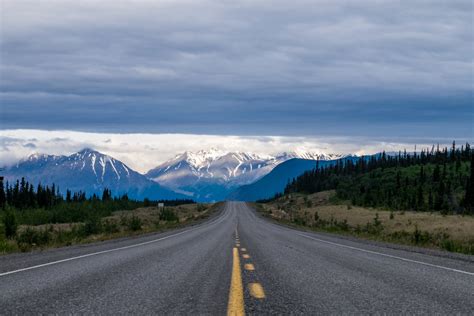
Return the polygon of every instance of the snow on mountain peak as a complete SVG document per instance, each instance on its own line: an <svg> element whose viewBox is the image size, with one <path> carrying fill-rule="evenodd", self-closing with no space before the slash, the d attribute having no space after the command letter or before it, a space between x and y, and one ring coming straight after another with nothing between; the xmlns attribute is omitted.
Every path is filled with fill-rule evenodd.
<svg viewBox="0 0 474 316"><path fill-rule="evenodd" d="M217 148L212 148L209 150L201 150L197 152L186 152L182 155L185 161L195 168L199 169L204 167L213 161L225 156L228 152L216 149Z"/></svg>
<svg viewBox="0 0 474 316"><path fill-rule="evenodd" d="M19 163L23 161L34 162L41 161L39 160L46 161L47 161L51 159L53 160L61 158L61 156L52 155L37 153L39 152L35 152L27 157L27 158L20 161Z"/></svg>
<svg viewBox="0 0 474 316"><path fill-rule="evenodd" d="M347 155L328 153L327 153L320 151L311 151L304 148L298 148L294 150L289 152L284 152L276 156L279 157L285 157L288 159L297 158L311 160L334 160L342 158L347 156Z"/></svg>

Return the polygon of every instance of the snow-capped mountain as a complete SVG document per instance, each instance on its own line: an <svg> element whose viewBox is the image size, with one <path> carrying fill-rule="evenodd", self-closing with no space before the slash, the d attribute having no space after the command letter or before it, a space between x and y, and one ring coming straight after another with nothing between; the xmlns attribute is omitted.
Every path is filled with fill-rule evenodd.
<svg viewBox="0 0 474 316"><path fill-rule="evenodd" d="M340 159L345 157L348 155L335 154L327 153L315 152L300 150L296 150L291 152L286 152L276 155L277 158L284 161L295 158L301 159L312 160L319 160L323 161L334 160Z"/></svg>
<svg viewBox="0 0 474 316"><path fill-rule="evenodd" d="M77 191L81 190L91 194L95 193L100 194L104 188L111 189L113 194L118 195L126 193L132 198L141 199L147 197L151 199L169 199L182 198L185 197L161 186L155 182L151 181L141 174L131 169L121 162L109 156L90 149L84 149L77 153L67 156L42 155L38 154L31 155L27 159L20 161L17 165L4 169L3 174L8 181L15 181L23 177L32 183L50 184L55 183L60 189L64 190L68 189L73 191Z"/></svg>
<svg viewBox="0 0 474 316"><path fill-rule="evenodd" d="M207 151L202 150L198 152L185 152L149 171L146 175L148 178L162 185L199 200L219 200L224 198L231 188L244 184L250 183L261 177L269 172L277 162L273 157L240 152L226 152L215 149Z"/></svg>
<svg viewBox="0 0 474 316"><path fill-rule="evenodd" d="M114 158L91 149L85 149L68 156L62 156L34 154L21 161L17 165L3 169L2 173L8 181L12 182L24 177L33 184L50 184L54 183L62 190L85 191L89 194L100 194L104 188L111 189L114 195L127 193L131 198L140 199L147 197L151 199L163 199L190 198L200 201L215 201L224 199L239 187L253 183L271 172L275 167L284 162L294 158L310 160L333 160L343 157L339 155L330 155L305 151L298 151L283 153L275 155L266 155L244 152L228 152L214 149L183 153L151 170L145 175L140 174Z"/></svg>
<svg viewBox="0 0 474 316"><path fill-rule="evenodd" d="M236 187L252 183L263 177L279 164L290 159L297 158L316 160L328 160L339 159L342 155L331 155L302 151L286 152L274 156L257 154L245 152L228 152L214 149L195 152L185 152L149 171L146 176L157 183L198 200L210 201L223 199Z"/></svg>

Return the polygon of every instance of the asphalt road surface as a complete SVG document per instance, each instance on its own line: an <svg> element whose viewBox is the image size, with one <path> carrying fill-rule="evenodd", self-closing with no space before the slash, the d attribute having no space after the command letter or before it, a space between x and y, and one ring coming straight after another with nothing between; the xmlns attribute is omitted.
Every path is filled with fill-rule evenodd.
<svg viewBox="0 0 474 316"><path fill-rule="evenodd" d="M474 314L474 264L472 260L455 259L390 248L321 234L303 232L280 226L261 218L244 203L229 202L219 215L200 225L170 232L129 239L58 249L36 253L8 255L0 257L0 314L122 314L211 314L215 315L236 314L354 314L383 313Z"/></svg>

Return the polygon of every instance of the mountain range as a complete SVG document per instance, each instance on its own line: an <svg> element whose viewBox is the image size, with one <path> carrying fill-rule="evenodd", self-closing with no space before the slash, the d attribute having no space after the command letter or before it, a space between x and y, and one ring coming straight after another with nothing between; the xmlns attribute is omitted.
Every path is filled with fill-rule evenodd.
<svg viewBox="0 0 474 316"><path fill-rule="evenodd" d="M62 156L34 154L12 166L4 168L2 173L8 181L12 182L23 177L32 183L55 184L64 190L83 191L90 195L99 194L106 188L111 189L114 195L128 194L133 199L166 199L189 198L202 202L216 201L231 198L246 200L268 197L284 186L290 177L294 177L308 169L314 167L315 160L330 161L344 157L340 155L331 155L301 151L290 152L273 155L264 155L245 152L228 152L214 149L183 153L143 174L136 172L122 162L92 149L87 148L68 156ZM254 192L252 185L257 185L259 189ZM293 170L279 174L279 170ZM299 167L290 167L296 163Z"/></svg>
<svg viewBox="0 0 474 316"><path fill-rule="evenodd" d="M245 152L225 152L214 148L207 151L202 150L197 152L185 152L162 164L146 173L148 178L177 192L187 195L191 198L198 200L208 201L223 200L238 187L255 182L272 171L278 165L290 159L299 158L315 160L328 160L339 159L342 155L328 155L324 154L298 151L274 155L262 155Z"/></svg>
<svg viewBox="0 0 474 316"><path fill-rule="evenodd" d="M63 190L69 189L74 192L79 191L85 191L88 195L101 194L105 188L111 189L114 195L121 195L127 193L130 198L137 199L168 199L187 198L182 195L162 186L130 168L120 161L91 149L85 149L69 156L42 155L36 154L32 155L13 166L5 168L2 173L6 181L12 182L23 177L32 184L54 184Z"/></svg>

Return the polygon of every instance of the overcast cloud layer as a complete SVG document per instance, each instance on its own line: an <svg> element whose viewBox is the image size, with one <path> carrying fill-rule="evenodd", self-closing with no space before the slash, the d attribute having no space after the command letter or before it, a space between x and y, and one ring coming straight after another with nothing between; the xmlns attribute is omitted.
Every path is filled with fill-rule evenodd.
<svg viewBox="0 0 474 316"><path fill-rule="evenodd" d="M0 119L1 128L65 129L114 132L143 132L248 135L338 135L472 138L473 42L472 1L379 1L371 0L349 1L180 1L75 1L1 0Z"/></svg>

